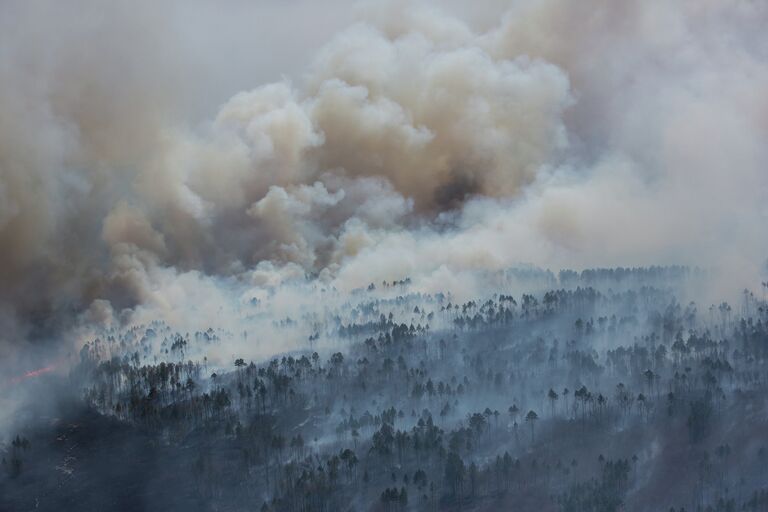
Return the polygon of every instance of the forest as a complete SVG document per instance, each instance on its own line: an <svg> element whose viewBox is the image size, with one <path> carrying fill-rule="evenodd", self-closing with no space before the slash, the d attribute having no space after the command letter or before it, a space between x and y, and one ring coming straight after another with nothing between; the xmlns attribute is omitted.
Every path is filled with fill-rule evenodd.
<svg viewBox="0 0 768 512"><path fill-rule="evenodd" d="M768 0L114 0L0 0L0 512L768 512Z"/></svg>
<svg viewBox="0 0 768 512"><path fill-rule="evenodd" d="M59 390L60 413L17 431L1 449L0 510L28 510L76 507L80 510L321 511L462 511L509 510L578 512L643 511L768 511L768 321L767 282L728 300L708 300L708 271L684 267L623 268L552 272L526 266L484 275L485 293L466 301L444 293L414 292L407 277L342 293L308 277L303 285L314 293L300 314L278 318L271 307L274 296L243 301L239 326L212 325L205 331L187 332L162 320L104 330L87 342L67 372L43 375L28 383ZM256 359L225 351L263 334L299 335L303 341L295 348Z"/></svg>

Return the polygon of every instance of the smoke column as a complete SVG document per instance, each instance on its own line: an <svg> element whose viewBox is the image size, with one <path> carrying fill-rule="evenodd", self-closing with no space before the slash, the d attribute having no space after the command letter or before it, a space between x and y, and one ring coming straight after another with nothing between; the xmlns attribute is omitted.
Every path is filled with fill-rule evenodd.
<svg viewBox="0 0 768 512"><path fill-rule="evenodd" d="M234 3L230 14L214 13L201 2L121 2L108 6L86 0L72 3L9 1L0 5L0 357L6 364L29 348L72 347L67 333L83 325L181 313L195 300L198 311L231 299L232 290L271 288L310 276L335 289L346 291L385 279L412 278L416 289L471 293L472 272L528 262L550 268L678 263L727 270L728 283L737 291L757 278L765 261L768 184L768 42L764 37L768 8L763 2L712 0L585 1L545 0L476 3L453 1L441 7L427 2L327 3ZM230 37L214 41L207 22Z"/></svg>

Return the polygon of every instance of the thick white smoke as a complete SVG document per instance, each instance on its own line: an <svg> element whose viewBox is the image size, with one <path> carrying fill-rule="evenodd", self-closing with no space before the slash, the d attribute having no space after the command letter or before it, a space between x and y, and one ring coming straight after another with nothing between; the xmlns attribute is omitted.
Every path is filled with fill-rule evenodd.
<svg viewBox="0 0 768 512"><path fill-rule="evenodd" d="M382 2L358 8L358 20L303 56L309 63L303 72L232 95L206 122L190 121L201 108L195 73L207 69L201 62L189 68L188 35L197 4L120 4L36 2L6 2L0 8L0 312L5 350L31 337L56 336L76 318L89 322L180 314L194 307L196 319L216 318L217 302L233 289L273 287L306 273L341 291L410 275L418 289L472 293L471 272L526 262L553 267L679 263L728 268L735 289L749 284L765 259L768 185L768 44L762 34L768 14L764 3L732 0L629 1L530 0L501 7L489 0L478 14L458 0L444 12L428 3ZM288 27L304 27L301 10L287 8L282 18L271 1L245 12L257 19L262 11ZM227 54L215 54L210 69L225 73ZM336 12L346 23L348 6L332 3L323 16ZM243 27L243 6L237 6L231 27ZM237 68L234 83L246 75ZM281 69L296 71L292 61Z"/></svg>

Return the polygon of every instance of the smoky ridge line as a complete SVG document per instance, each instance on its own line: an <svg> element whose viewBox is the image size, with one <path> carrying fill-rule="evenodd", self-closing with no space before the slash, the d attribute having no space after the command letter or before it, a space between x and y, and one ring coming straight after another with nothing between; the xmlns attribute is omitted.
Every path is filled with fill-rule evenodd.
<svg viewBox="0 0 768 512"><path fill-rule="evenodd" d="M386 280L405 275L433 276L441 269L501 268L522 262L554 267L670 263L738 267L743 285L761 273L766 248L758 230L764 216L764 111L746 106L764 102L765 65L755 34L766 9L714 2L702 9L687 1L666 12L636 2L620 7L594 1L589 33L575 30L571 7L557 1L520 2L500 11L494 24L465 21L459 4L442 10L428 3L408 4L397 21L385 4L359 6L354 20L313 50L300 78L268 83L230 96L213 116L194 126L184 126L184 83L195 70L168 64L190 42L174 37L143 2L129 14L121 5L79 20L66 9L11 2L5 6L2 109L13 122L3 123L0 235L5 250L2 265L4 323L22 338L40 338L41 325L71 324L72 311L83 313L107 300L118 313L163 300L156 291L175 274L198 273L212 278L248 280L257 265L296 266L348 290L363 284L363 269L377 268ZM45 8L60 15L59 27L45 26L39 15ZM599 59L616 65L600 78L588 73ZM107 42L85 55L78 48L99 38ZM191 13L172 3L162 12L170 17ZM389 251L412 255L397 267L390 260ZM25 35L25 26L45 29L45 38ZM116 62L133 78L130 85L120 80ZM701 49L684 53L688 39L700 42ZM728 76L751 76L750 81L722 82ZM728 46L719 33L735 34ZM607 251L592 249L609 239ZM719 141L709 155L707 140ZM545 42L537 33L557 34ZM649 35L647 22L658 27Z"/></svg>

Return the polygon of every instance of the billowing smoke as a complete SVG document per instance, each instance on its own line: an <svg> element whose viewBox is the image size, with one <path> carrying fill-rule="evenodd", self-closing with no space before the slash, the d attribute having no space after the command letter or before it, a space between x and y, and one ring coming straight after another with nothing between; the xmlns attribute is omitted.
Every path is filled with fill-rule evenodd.
<svg viewBox="0 0 768 512"><path fill-rule="evenodd" d="M4 2L0 9L0 337L5 355L25 340L57 337L79 322L129 321L132 314L162 314L205 303L235 287L276 287L286 280L312 277L340 291L408 276L420 290L468 290L470 272L528 262L551 268L678 263L727 268L735 289L755 278L768 250L764 229L768 216L768 43L762 33L768 21L768 6L760 2L724 0L570 2L565 0L519 1L503 7L485 1L479 14L461 2L451 2L444 12L427 3L387 2L356 7L357 20L313 49L332 22L304 36L302 10L287 6L281 17L272 1L249 9L237 4L230 27L248 30L242 16L272 16L303 43L303 72L292 61L280 64L271 78L242 72L244 48L227 78L227 52L204 52L214 62L194 62L191 52L208 45L190 37L206 8L192 3L118 3L109 7L85 0L78 5L49 2ZM200 86L214 83L206 68L223 75L221 83L235 83L245 75L260 77L250 90L203 101ZM281 49L255 36L256 54L280 61ZM334 14L346 24L350 6L332 1L321 18ZM200 103L223 102L215 113L199 121Z"/></svg>

